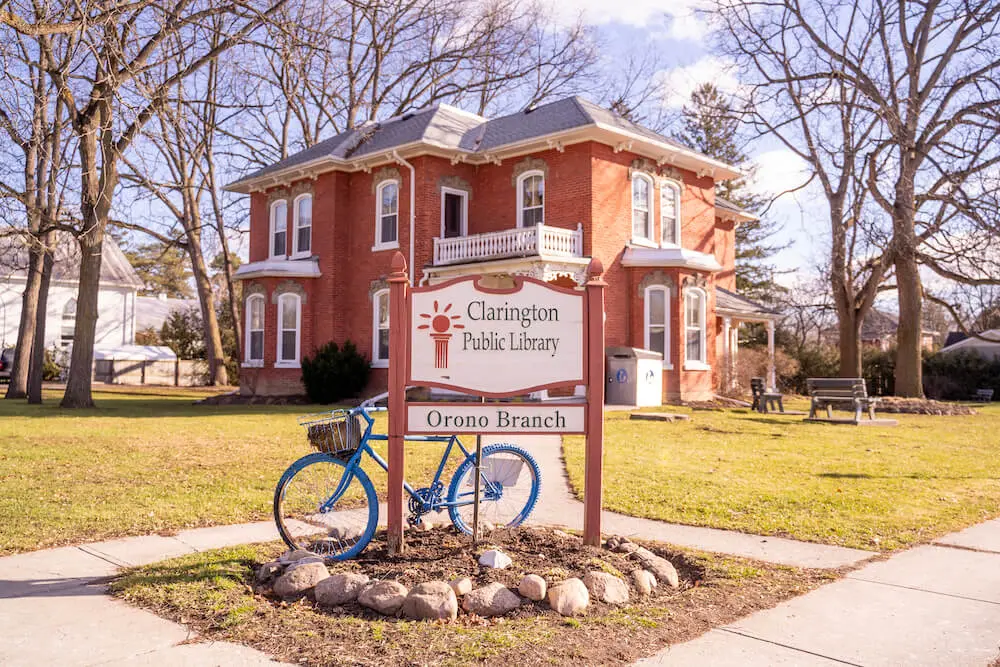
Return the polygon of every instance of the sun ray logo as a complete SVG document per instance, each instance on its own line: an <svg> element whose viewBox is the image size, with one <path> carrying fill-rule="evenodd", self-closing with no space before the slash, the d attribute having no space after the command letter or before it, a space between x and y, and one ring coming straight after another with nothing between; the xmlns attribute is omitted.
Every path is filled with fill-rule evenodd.
<svg viewBox="0 0 1000 667"><path fill-rule="evenodd" d="M418 325L417 329L427 329L431 330L429 334L435 343L435 369L448 369L448 345L452 336L451 329L464 329L465 325L455 322L462 317L456 314L448 315L453 305L449 303L443 309L439 309L439 303L436 299L433 303L433 313L422 313L418 316L431 321L429 323Z"/></svg>

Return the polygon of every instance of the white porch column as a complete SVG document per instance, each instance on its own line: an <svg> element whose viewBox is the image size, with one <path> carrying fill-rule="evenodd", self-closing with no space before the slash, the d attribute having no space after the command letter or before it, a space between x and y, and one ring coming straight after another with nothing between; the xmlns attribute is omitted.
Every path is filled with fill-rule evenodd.
<svg viewBox="0 0 1000 667"><path fill-rule="evenodd" d="M769 319L767 323L768 347L768 389L776 389L775 345L775 322Z"/></svg>
<svg viewBox="0 0 1000 667"><path fill-rule="evenodd" d="M728 391L733 388L732 375L732 363L731 346L732 342L731 329L731 318L723 317L723 339L724 343L723 358L723 376L722 381L724 390Z"/></svg>

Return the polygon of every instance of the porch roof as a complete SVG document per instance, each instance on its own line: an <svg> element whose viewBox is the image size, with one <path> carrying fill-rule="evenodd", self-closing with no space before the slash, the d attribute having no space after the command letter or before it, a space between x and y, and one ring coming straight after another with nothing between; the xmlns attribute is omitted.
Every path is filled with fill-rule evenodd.
<svg viewBox="0 0 1000 667"><path fill-rule="evenodd" d="M716 299L716 314L748 321L767 321L777 319L780 315L777 311L743 296L720 287L715 287Z"/></svg>

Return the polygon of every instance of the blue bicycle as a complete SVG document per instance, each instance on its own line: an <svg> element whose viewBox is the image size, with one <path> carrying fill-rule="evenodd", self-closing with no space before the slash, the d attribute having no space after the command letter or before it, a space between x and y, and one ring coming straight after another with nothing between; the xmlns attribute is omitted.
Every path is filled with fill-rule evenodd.
<svg viewBox="0 0 1000 667"><path fill-rule="evenodd" d="M275 491L273 508L277 527L282 538L290 548L307 550L330 560L350 559L365 549L378 527L379 502L375 488L361 464L365 454L387 472L388 464L369 446L371 441L388 441L388 435L373 433L374 420L371 413L386 409L374 407L375 397L355 408L304 416L298 421L306 428L309 440L318 451L296 461L282 474ZM487 529L518 526L528 517L537 502L541 481L539 468L531 455L513 444L493 444L483 448L480 469L480 525ZM433 480L428 487L416 488L404 481L404 490L409 496L409 524L416 525L427 513L447 510L454 527L471 535L475 480L475 451L467 449L455 435L447 436L407 436L406 441L447 443ZM449 458L456 447L464 458L455 471L446 493L441 477Z"/></svg>

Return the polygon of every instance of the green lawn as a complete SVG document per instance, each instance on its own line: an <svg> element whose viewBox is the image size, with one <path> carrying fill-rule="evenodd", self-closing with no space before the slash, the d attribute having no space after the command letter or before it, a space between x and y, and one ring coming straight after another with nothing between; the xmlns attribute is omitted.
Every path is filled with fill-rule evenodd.
<svg viewBox="0 0 1000 667"><path fill-rule="evenodd" d="M0 401L0 555L71 543L192 527L270 519L273 488L282 471L297 458L312 451L295 416L324 408L313 406L195 406L191 403L205 393L165 390L162 395L115 393L95 393L98 409L71 411L58 409L58 394L46 394L47 405L31 407L20 401ZM435 444L411 443L407 450L407 479L421 486L430 480L443 449ZM383 494L385 477L380 469L371 476ZM375 429L385 433L385 413L381 413Z"/></svg>
<svg viewBox="0 0 1000 667"><path fill-rule="evenodd" d="M803 423L802 418L759 415L745 410L694 411L690 422L669 423L628 420L628 413L611 413L606 421L604 507L632 515L681 523L730 529L875 550L898 549L1000 515L1000 405L994 404L969 417L886 415L899 418L899 427L863 427ZM570 480L580 496L583 479L583 438L566 438L565 453Z"/></svg>

